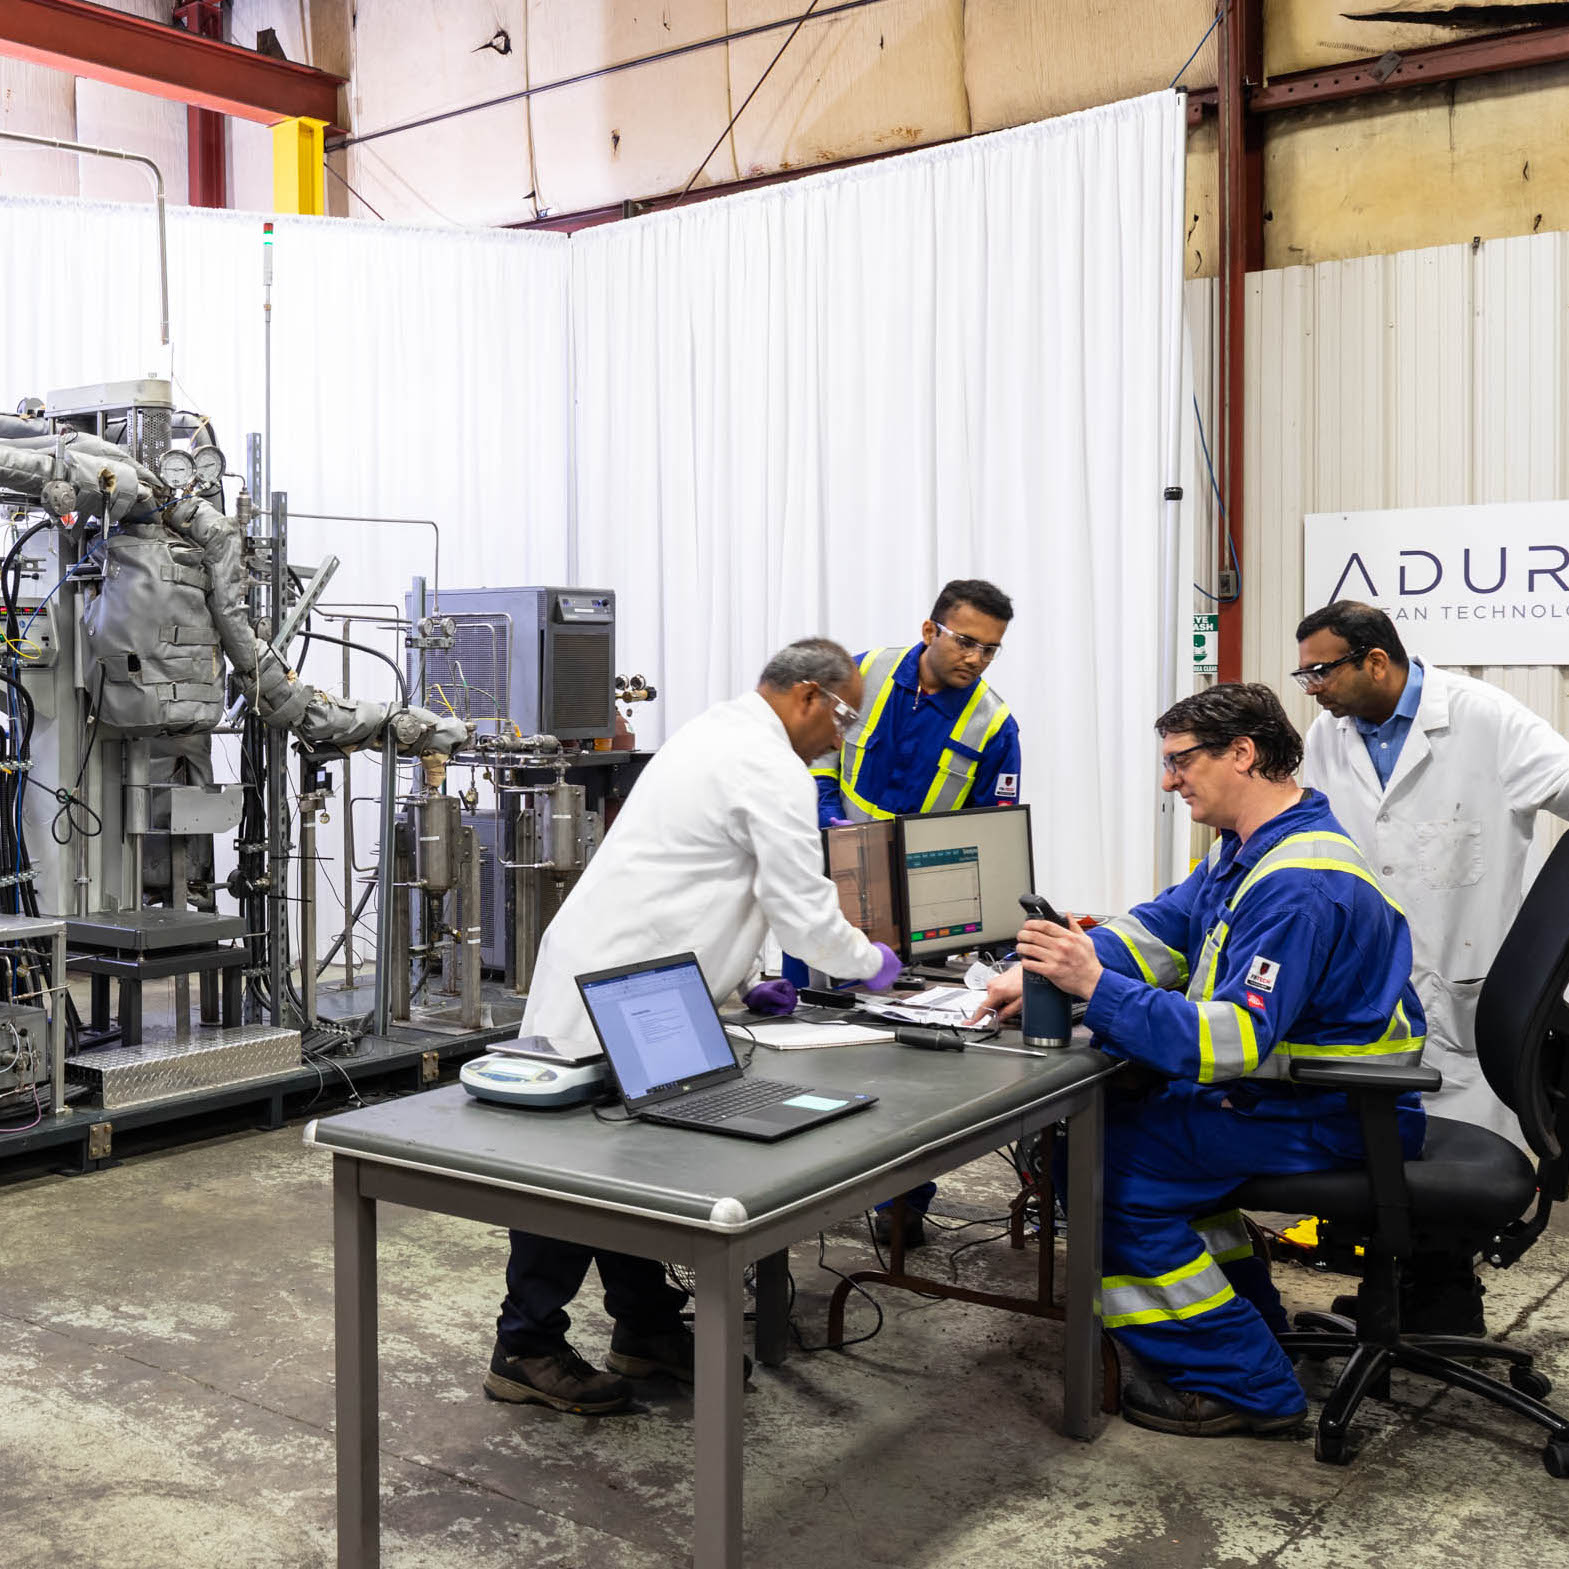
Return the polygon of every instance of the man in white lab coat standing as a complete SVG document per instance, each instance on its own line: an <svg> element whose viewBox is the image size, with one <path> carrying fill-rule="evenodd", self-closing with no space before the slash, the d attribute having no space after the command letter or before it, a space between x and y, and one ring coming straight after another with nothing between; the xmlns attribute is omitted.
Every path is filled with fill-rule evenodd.
<svg viewBox="0 0 1569 1569"><path fill-rule="evenodd" d="M1427 1101L1434 1114L1485 1126L1523 1143L1517 1120L1491 1091L1477 1064L1473 1022L1481 984L1522 902L1524 870L1539 810L1569 818L1569 741L1512 697L1489 684L1410 659L1389 616L1359 601L1338 601L1309 614L1296 628L1300 667L1293 675L1324 711L1307 732L1303 782L1321 791L1409 921L1414 950L1413 978L1427 1015L1428 1035L1424 1061L1443 1073L1444 1088ZM1464 1282L1456 1270L1413 1293L1412 1311L1420 1321L1437 1311L1446 1321L1435 1332L1481 1333L1480 1289L1466 1260ZM1473 1296L1473 1312L1461 1307L1468 1292Z"/></svg>
<svg viewBox="0 0 1569 1569"><path fill-rule="evenodd" d="M596 855L543 936L521 1032L598 1045L573 978L579 974L691 949L717 1001L754 981L766 933L825 973L886 989L899 973L899 960L887 946L872 943L842 916L835 886L824 876L815 784L806 765L835 746L858 716L863 684L856 664L844 648L823 638L794 643L768 661L756 691L709 709L673 735L645 769ZM619 1409L633 1394L627 1378L662 1373L692 1381L692 1333L680 1316L686 1294L668 1283L661 1263L514 1231L497 1339L484 1389L493 1398L587 1414ZM567 1305L579 1291L591 1262L597 1263L614 1328L607 1372L594 1368L567 1344Z"/></svg>

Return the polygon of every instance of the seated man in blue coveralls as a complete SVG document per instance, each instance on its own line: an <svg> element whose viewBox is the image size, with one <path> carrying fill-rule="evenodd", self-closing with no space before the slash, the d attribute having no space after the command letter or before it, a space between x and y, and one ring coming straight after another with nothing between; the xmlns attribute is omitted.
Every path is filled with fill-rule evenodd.
<svg viewBox="0 0 1569 1569"><path fill-rule="evenodd" d="M1291 1058L1350 1058L1410 1067L1420 1061L1426 1022L1410 978L1412 950L1406 922L1318 792L1294 783L1303 745L1272 691L1261 685L1227 684L1182 699L1157 720L1163 788L1180 792L1195 820L1220 832L1207 858L1184 882L1089 933L1032 920L1019 935L1021 964L1090 1004L1085 1018L1102 1050L1141 1066L1156 1081L1110 1106L1105 1150L1104 1323L1143 1365L1124 1393L1123 1414L1136 1425L1195 1437L1243 1431L1264 1436L1294 1428L1307 1414L1304 1392L1271 1327L1285 1322L1278 1296L1253 1254L1238 1211L1215 1214L1215 1206L1248 1177L1355 1165L1363 1152L1359 1125L1343 1094L1296 1087L1289 1078ZM1407 1159L1420 1153L1426 1118L1414 1093L1400 1102L1400 1130ZM1018 967L994 981L988 1000L1011 1013L1023 987Z"/></svg>
<svg viewBox="0 0 1569 1569"><path fill-rule="evenodd" d="M953 579L942 588L914 646L872 649L857 656L864 692L861 715L844 735L840 749L812 764L818 787L820 826L1018 802L1020 755L1018 727L1008 708L982 677L998 654L1014 612L1010 598L989 581ZM925 1245L924 1216L937 1189L930 1181L906 1194L905 1247ZM880 1204L875 1233L882 1244L891 1240L891 1207ZM798 983L805 977L786 971Z"/></svg>

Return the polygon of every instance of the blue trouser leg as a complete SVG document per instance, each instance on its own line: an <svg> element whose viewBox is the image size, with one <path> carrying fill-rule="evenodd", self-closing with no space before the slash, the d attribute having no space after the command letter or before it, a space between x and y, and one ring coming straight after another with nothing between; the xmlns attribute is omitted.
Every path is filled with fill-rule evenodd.
<svg viewBox="0 0 1569 1569"><path fill-rule="evenodd" d="M1175 1387L1213 1396L1244 1409L1272 1416L1298 1410L1305 1404L1301 1387L1262 1310L1278 1310L1278 1300L1257 1267L1226 1270L1214 1264L1191 1220L1212 1214L1241 1182L1256 1174L1332 1168L1342 1164L1317 1135L1314 1124L1293 1118L1285 1105L1251 1114L1224 1106L1224 1090L1175 1083L1142 1099L1118 1103L1109 1111L1106 1146L1103 1302L1109 1327L1154 1373ZM1147 1311L1137 1311L1141 1292L1147 1297Z"/></svg>
<svg viewBox="0 0 1569 1569"><path fill-rule="evenodd" d="M498 1338L511 1355L529 1356L546 1354L563 1344L571 1321L565 1309L581 1288L591 1262L597 1265L605 1292L604 1304L607 1315L638 1333L657 1333L675 1326L688 1297L668 1281L662 1263L514 1230L507 1270L507 1291L497 1323Z"/></svg>
<svg viewBox="0 0 1569 1569"><path fill-rule="evenodd" d="M1221 1266L1237 1295L1251 1303L1274 1335L1278 1336L1289 1331L1290 1324L1278 1292L1271 1279L1268 1260L1256 1255L1240 1259L1224 1261Z"/></svg>

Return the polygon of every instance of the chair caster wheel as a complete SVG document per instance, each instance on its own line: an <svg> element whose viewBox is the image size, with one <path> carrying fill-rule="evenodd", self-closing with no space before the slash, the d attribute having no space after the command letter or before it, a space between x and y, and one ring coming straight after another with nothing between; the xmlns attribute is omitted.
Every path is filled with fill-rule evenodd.
<svg viewBox="0 0 1569 1569"><path fill-rule="evenodd" d="M1339 1465L1349 1465L1351 1458L1351 1450L1345 1434L1328 1434L1320 1427L1315 1430L1314 1447L1315 1458L1317 1462Z"/></svg>
<svg viewBox="0 0 1569 1569"><path fill-rule="evenodd" d="M1540 1373L1529 1367L1514 1365L1509 1369L1509 1381L1516 1390L1538 1400L1545 1400L1551 1392L1552 1386L1551 1381Z"/></svg>
<svg viewBox="0 0 1569 1569"><path fill-rule="evenodd" d="M1542 1454L1544 1466L1550 1476L1559 1479L1569 1478L1569 1440L1555 1439L1549 1441L1544 1447Z"/></svg>

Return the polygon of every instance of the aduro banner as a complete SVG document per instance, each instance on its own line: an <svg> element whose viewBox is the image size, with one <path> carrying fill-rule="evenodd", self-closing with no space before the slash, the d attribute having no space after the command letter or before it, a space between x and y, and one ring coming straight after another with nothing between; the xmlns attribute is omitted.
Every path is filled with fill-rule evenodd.
<svg viewBox="0 0 1569 1569"><path fill-rule="evenodd" d="M1337 599L1363 600L1388 612L1411 650L1440 665L1569 665L1569 501L1552 501L1307 515L1304 533L1304 613Z"/></svg>

